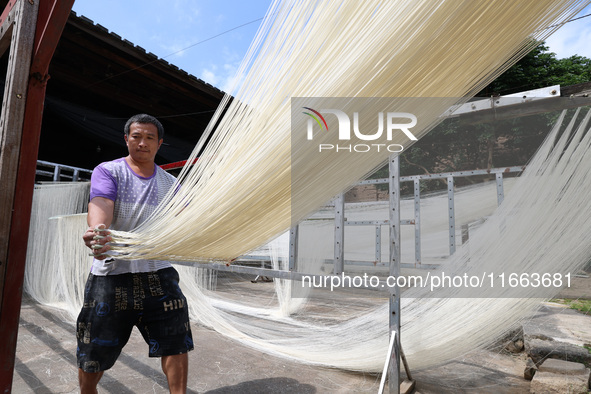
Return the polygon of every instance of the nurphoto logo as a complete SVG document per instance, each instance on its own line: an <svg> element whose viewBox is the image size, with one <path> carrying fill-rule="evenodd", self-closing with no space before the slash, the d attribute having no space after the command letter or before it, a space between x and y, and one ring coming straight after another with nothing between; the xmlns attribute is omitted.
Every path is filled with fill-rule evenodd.
<svg viewBox="0 0 591 394"><path fill-rule="evenodd" d="M312 141L317 133L328 133L335 132L332 128L329 130L328 124L324 115L329 114L336 116L338 123L338 140L344 142L336 144L319 143L319 152L331 151L336 152L368 152L375 151L379 152L385 150L393 153L400 152L404 149L402 145L394 143L390 143L396 133L402 132L409 140L416 141L417 139L409 129L417 125L417 117L411 113L401 112L380 112L377 115L377 130L374 132L369 132L365 133L360 130L360 116L358 112L353 112L353 122L352 128L350 117L343 111L335 109L322 109L318 110L308 107L301 107L306 111L302 112L309 117L307 124L307 140ZM369 143L345 144L352 141L352 135L351 128L355 139L362 141L386 141L382 143ZM386 126L384 129L384 122Z"/></svg>

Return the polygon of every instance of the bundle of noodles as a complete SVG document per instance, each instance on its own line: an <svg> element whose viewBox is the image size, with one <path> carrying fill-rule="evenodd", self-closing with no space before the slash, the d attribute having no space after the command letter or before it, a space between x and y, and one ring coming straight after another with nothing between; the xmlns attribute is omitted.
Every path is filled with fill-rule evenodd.
<svg viewBox="0 0 591 394"><path fill-rule="evenodd" d="M114 232L114 252L127 259L145 258L184 261L228 261L270 240L304 218L331 198L349 187L383 162L391 153L385 149L371 154L319 154L317 144L300 143L298 138L305 135L307 115L291 116L291 99L298 97L314 97L310 108L331 108L333 97L351 97L396 98L389 103L402 112L414 114L418 120L411 133L419 138L431 129L449 107L474 94L527 53L531 48L558 28L557 24L570 18L588 4L588 0L452 0L340 1L292 0L275 2L271 7L239 71L233 98L226 96L188 162L199 156L198 164L184 169L180 177L182 187L171 194L152 218L130 233ZM389 143L406 147L413 142L406 133L394 133ZM326 132L317 142L339 144L338 133ZM348 110L359 111L366 108L362 105Z"/></svg>

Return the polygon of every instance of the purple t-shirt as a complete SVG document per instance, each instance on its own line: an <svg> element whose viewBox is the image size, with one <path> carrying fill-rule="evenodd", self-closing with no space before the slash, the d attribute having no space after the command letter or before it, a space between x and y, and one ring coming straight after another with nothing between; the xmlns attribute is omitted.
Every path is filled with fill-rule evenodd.
<svg viewBox="0 0 591 394"><path fill-rule="evenodd" d="M114 215L110 228L115 230L124 231L132 230L142 223L152 214L168 192L176 183L176 178L157 166L153 175L149 177L143 177L136 174L129 166L124 157L113 161L102 163L95 168L91 176L90 199L97 197L103 197L114 201ZM94 259L91 272L96 275L109 275L133 272L150 272L171 266L168 261L145 260L122 260L114 259L114 261Z"/></svg>

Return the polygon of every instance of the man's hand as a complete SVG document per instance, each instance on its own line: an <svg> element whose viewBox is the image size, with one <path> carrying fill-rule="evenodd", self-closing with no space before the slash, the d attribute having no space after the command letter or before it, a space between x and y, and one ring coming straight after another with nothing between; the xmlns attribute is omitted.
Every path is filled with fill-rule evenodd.
<svg viewBox="0 0 591 394"><path fill-rule="evenodd" d="M110 245L107 243L113 240L112 239L109 232L104 224L100 224L94 228L89 227L82 237L87 247L91 249L94 256L97 260L102 260L108 257L105 253L111 249Z"/></svg>

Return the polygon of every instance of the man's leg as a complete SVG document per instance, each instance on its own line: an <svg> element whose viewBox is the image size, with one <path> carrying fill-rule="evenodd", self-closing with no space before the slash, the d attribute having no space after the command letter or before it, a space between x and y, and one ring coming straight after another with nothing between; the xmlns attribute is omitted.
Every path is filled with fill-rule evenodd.
<svg viewBox="0 0 591 394"><path fill-rule="evenodd" d="M187 389L188 367L188 353L168 356L162 356L161 361L162 369L168 380L169 390L171 394L178 394L180 393L185 394Z"/></svg>
<svg viewBox="0 0 591 394"><path fill-rule="evenodd" d="M77 344L76 354L80 389L81 393L96 393L98 383L103 375L103 371L110 369L115 363L131 334L137 314L134 310L128 309L115 311L117 288L122 293L128 295L127 305L133 305L131 297L133 292L131 276L127 275L99 276L90 275L85 290L84 303L77 320L76 330Z"/></svg>
<svg viewBox="0 0 591 394"><path fill-rule="evenodd" d="M97 394L97 386L104 372L102 371L94 373L85 372L79 367L79 382L81 394Z"/></svg>

